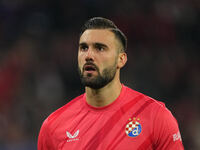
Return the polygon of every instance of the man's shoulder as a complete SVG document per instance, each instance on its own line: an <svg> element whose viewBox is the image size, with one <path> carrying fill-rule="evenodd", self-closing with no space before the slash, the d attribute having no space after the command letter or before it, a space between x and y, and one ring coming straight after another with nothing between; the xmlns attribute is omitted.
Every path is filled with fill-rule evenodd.
<svg viewBox="0 0 200 150"><path fill-rule="evenodd" d="M46 119L48 122L52 122L53 121L61 116L66 113L66 110L68 115L71 110L72 113L74 109L75 111L77 107L78 108L80 106L80 102L84 95L83 93L82 95L78 96L70 101L68 103L61 107L56 110L49 115Z"/></svg>
<svg viewBox="0 0 200 150"><path fill-rule="evenodd" d="M134 100L139 99L139 102L142 104L146 103L150 103L152 105L148 105L151 107L162 108L160 109L165 108L166 108L165 103L161 101L155 99L149 96L147 96L147 95L137 91L131 88L127 87L126 87L128 92L127 92L129 99L132 99L132 101L136 101Z"/></svg>

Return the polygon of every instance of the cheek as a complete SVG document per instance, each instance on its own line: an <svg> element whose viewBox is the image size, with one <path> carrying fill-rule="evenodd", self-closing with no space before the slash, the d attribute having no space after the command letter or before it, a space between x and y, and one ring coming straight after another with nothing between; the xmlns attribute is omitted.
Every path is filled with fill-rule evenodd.
<svg viewBox="0 0 200 150"><path fill-rule="evenodd" d="M102 59L101 62L103 63L100 63L98 67L99 67L100 72L101 72L105 69L110 67L113 66L114 62L115 64L115 60L113 60L113 57L106 57Z"/></svg>

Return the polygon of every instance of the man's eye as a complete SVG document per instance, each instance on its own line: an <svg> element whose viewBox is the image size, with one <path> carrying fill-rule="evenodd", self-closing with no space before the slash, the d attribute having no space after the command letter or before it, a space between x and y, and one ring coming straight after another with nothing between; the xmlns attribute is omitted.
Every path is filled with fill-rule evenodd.
<svg viewBox="0 0 200 150"><path fill-rule="evenodd" d="M100 46L99 46L95 48L99 51L104 51L106 49L104 47Z"/></svg>
<svg viewBox="0 0 200 150"><path fill-rule="evenodd" d="M80 49L82 51L87 51L88 49L88 47L86 46L81 46Z"/></svg>

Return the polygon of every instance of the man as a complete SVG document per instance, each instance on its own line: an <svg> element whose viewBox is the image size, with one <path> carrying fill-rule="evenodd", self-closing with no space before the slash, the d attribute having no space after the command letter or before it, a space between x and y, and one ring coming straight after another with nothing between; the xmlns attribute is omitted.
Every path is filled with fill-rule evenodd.
<svg viewBox="0 0 200 150"><path fill-rule="evenodd" d="M83 27L80 35L78 55L78 64L80 77L82 82L85 87L85 93L73 100L50 115L44 122L39 135L38 146L38 150L183 150L183 147L180 134L177 123L170 111L166 108L164 104L131 89L120 83L120 69L127 63L127 56L125 52L126 48L126 37L116 26L113 22L107 19L99 17L95 17L87 21Z"/></svg>

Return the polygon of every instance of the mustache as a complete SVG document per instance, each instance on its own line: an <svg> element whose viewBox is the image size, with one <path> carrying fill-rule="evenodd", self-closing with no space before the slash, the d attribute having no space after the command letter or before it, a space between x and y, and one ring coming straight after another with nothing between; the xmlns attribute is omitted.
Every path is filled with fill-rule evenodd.
<svg viewBox="0 0 200 150"><path fill-rule="evenodd" d="M85 70L85 67L88 66L88 65L93 67L98 71L99 69L94 63L90 62L86 62L83 66L83 70Z"/></svg>

